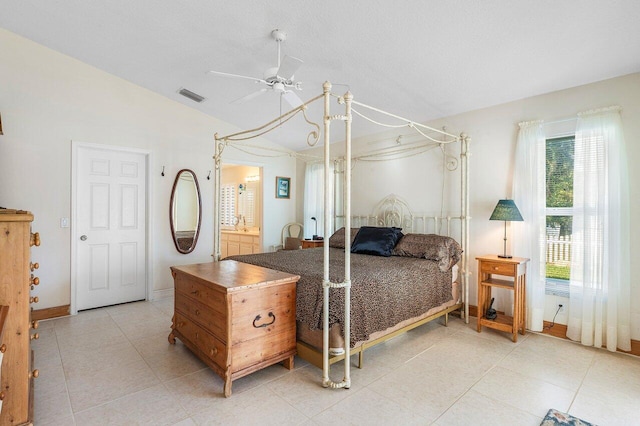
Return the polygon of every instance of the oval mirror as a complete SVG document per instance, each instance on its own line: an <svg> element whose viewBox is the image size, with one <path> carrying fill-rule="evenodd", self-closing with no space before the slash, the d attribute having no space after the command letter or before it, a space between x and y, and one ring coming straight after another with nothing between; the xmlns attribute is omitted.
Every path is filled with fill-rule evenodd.
<svg viewBox="0 0 640 426"><path fill-rule="evenodd" d="M178 172L172 190L170 204L170 222L171 230L175 246L179 252L184 254L192 252L195 248L197 242L200 229L201 209L201 203L199 185L195 173L187 169L183 169Z"/></svg>

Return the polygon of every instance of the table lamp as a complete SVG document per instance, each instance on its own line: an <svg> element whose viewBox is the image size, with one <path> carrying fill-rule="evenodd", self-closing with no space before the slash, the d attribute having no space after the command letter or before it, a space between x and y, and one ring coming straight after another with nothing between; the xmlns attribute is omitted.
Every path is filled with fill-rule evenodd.
<svg viewBox="0 0 640 426"><path fill-rule="evenodd" d="M518 209L513 200L503 199L498 202L489 220L501 220L505 222L504 227L504 252L502 255L498 255L499 258L512 258L512 256L506 254L507 235L506 226L508 221L524 221Z"/></svg>
<svg viewBox="0 0 640 426"><path fill-rule="evenodd" d="M317 230L317 221L316 217L311 217L311 221L312 219L315 223L315 233L312 237L312 240L316 240L318 239Z"/></svg>

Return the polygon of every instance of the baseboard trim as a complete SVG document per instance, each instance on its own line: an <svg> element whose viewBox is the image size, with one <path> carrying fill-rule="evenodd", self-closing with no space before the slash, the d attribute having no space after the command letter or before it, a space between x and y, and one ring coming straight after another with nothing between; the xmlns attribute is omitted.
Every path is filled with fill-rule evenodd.
<svg viewBox="0 0 640 426"><path fill-rule="evenodd" d="M174 293L174 289L172 287L171 289L155 290L153 292L153 300L156 300L169 298L173 297Z"/></svg>
<svg viewBox="0 0 640 426"><path fill-rule="evenodd" d="M634 355L639 356L640 356L640 341L631 339L631 351L626 351L618 350L618 351Z"/></svg>
<svg viewBox="0 0 640 426"><path fill-rule="evenodd" d="M543 321L543 329L540 333L550 335L554 337L562 338L564 339L568 339L566 335L567 330L567 326L563 324L557 324L547 321Z"/></svg>
<svg viewBox="0 0 640 426"><path fill-rule="evenodd" d="M60 306L36 310L31 311L31 320L43 320L61 317L70 315L70 305L64 305ZM152 296L153 300L157 300L169 298L173 297L174 289L165 289L161 290L154 290Z"/></svg>
<svg viewBox="0 0 640 426"><path fill-rule="evenodd" d="M469 305L469 316L472 317L476 317L477 319L477 306L473 305Z"/></svg>
<svg viewBox="0 0 640 426"><path fill-rule="evenodd" d="M543 331L537 333L549 335L555 337L569 340L566 335L567 329L567 325L554 323L546 321L543 321ZM618 352L625 353L637 356L640 356L640 341L631 339L631 351L624 351L620 349L617 349ZM472 317L472 316L477 318L477 306L473 305L469 305L469 316Z"/></svg>
<svg viewBox="0 0 640 426"><path fill-rule="evenodd" d="M65 305L61 306L36 310L31 311L31 320L42 320L49 319L66 316L70 316L70 305Z"/></svg>

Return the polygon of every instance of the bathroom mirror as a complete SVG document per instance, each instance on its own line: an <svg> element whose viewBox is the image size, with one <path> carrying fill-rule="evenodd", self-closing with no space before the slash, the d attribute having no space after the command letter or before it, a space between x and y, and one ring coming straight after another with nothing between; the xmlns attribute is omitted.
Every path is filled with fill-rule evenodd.
<svg viewBox="0 0 640 426"><path fill-rule="evenodd" d="M186 254L191 252L195 249L200 229L201 215L202 210L199 186L195 173L187 169L183 169L178 172L172 190L170 202L170 225L173 238L176 249L181 253Z"/></svg>

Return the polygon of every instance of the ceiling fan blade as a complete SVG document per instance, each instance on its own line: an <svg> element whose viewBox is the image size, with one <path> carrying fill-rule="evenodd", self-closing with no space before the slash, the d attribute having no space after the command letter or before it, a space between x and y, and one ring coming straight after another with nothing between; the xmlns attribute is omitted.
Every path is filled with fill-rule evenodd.
<svg viewBox="0 0 640 426"><path fill-rule="evenodd" d="M303 61L297 58L289 56L284 56L277 72L277 75L283 78L290 80L303 63Z"/></svg>
<svg viewBox="0 0 640 426"><path fill-rule="evenodd" d="M254 82L267 83L266 81L260 78L234 74L222 72L215 71L211 70L213 71L209 71L206 73L218 75L226 77L237 78L246 79L254 81Z"/></svg>
<svg viewBox="0 0 640 426"><path fill-rule="evenodd" d="M268 88L264 88L249 94L233 101L232 100L231 104L241 104L245 102L255 98L261 95L269 90Z"/></svg>
<svg viewBox="0 0 640 426"><path fill-rule="evenodd" d="M282 92L281 97L285 99L293 108L296 108L303 104L303 102L295 92L291 90L287 91Z"/></svg>

